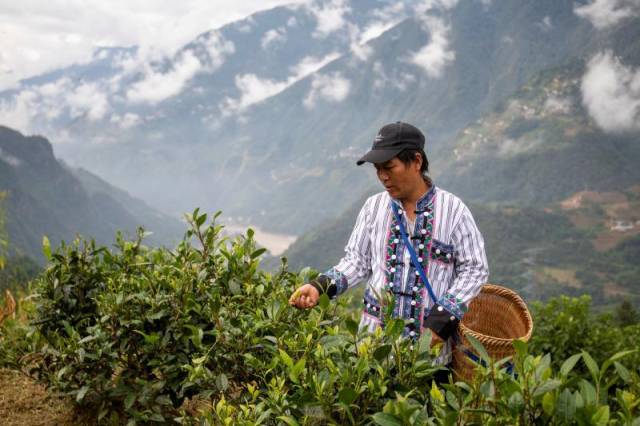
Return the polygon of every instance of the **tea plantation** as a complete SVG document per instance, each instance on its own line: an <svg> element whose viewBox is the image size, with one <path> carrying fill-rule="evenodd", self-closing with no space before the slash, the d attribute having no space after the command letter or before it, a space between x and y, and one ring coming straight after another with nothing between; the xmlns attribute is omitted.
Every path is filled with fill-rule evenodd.
<svg viewBox="0 0 640 426"><path fill-rule="evenodd" d="M22 299L18 319L5 321L0 328L0 367L19 370L44 383L51 392L68 396L82 413L88 413L96 424L324 425L458 425L601 424L640 425L640 327L636 316L623 324L613 314L590 314L590 299L561 298L534 307L535 327L531 343L516 342L515 374L508 374L505 360L491 360L477 341L471 341L481 361L474 380L437 385L431 380L437 369L431 362L439 347L432 348L428 333L418 343L401 338L403 320L390 321L373 335L358 332L358 312L350 308L347 298L331 301L324 295L318 307L307 311L296 310L287 303L292 290L310 278L310 272L289 272L285 261L274 274L259 269L263 250L255 247L252 231L234 239L221 238L221 226L197 210L188 217L191 226L176 249L150 249L143 244L143 230L133 242L118 236L114 250L79 240L52 250L45 240L44 251L49 260L48 268L31 284L31 295Z"/></svg>

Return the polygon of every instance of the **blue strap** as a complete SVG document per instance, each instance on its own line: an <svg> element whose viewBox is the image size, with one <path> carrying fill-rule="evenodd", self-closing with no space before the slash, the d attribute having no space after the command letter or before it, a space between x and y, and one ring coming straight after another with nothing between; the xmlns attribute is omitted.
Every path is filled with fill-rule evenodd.
<svg viewBox="0 0 640 426"><path fill-rule="evenodd" d="M414 266L418 272L431 298L436 305L438 300L437 299L422 267L418 260L414 249L411 243L408 238L402 219L398 211L396 204L392 202L392 208L396 221L399 225L401 234L405 245L409 251L411 258L412 262Z"/></svg>

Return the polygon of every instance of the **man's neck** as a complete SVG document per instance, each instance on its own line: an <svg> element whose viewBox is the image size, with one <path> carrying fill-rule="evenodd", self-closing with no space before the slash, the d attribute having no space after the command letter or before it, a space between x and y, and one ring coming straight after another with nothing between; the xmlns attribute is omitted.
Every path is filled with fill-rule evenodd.
<svg viewBox="0 0 640 426"><path fill-rule="evenodd" d="M420 181L411 192L409 196L404 199L400 199L405 210L410 220L414 220L417 201L425 195L429 191L430 187L422 178Z"/></svg>

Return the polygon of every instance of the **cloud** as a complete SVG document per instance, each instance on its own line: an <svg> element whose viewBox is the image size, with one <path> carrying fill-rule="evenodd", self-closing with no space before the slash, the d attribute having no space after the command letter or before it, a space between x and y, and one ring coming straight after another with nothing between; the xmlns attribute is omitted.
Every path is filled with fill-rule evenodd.
<svg viewBox="0 0 640 426"><path fill-rule="evenodd" d="M127 99L132 102L145 102L154 104L176 95L181 92L187 82L198 72L204 67L192 52L187 51L173 64L172 69L165 72L148 71L143 80L134 83L127 92Z"/></svg>
<svg viewBox="0 0 640 426"><path fill-rule="evenodd" d="M414 13L421 21L425 31L429 33L430 37L429 43L416 52L410 55L408 61L413 64L418 66L424 70L429 77L434 78L439 78L446 67L455 60L455 52L450 49L448 40L450 29L445 20L449 13L449 10L453 8L458 4L458 0L423 0L414 5Z"/></svg>
<svg viewBox="0 0 640 426"><path fill-rule="evenodd" d="M0 160L4 161L6 163L15 168L20 166L22 164L22 160L14 156L0 148Z"/></svg>
<svg viewBox="0 0 640 426"><path fill-rule="evenodd" d="M343 77L339 71L328 75L315 75L312 81L310 91L303 101L303 105L309 109L314 108L318 99L323 99L332 102L340 102L344 100L349 93L351 84L349 80Z"/></svg>
<svg viewBox="0 0 640 426"><path fill-rule="evenodd" d="M323 38L336 31L341 29L346 26L347 21L344 17L352 11L345 0L330 0L322 2L315 2L308 5L308 9L316 19L317 23L313 36L317 38Z"/></svg>
<svg viewBox="0 0 640 426"><path fill-rule="evenodd" d="M552 21L550 16L545 16L540 22L536 23L536 27L537 25L543 32L547 32L553 29L553 26Z"/></svg>
<svg viewBox="0 0 640 426"><path fill-rule="evenodd" d="M240 92L240 98L234 98L228 97L221 103L220 108L224 116L228 116L235 113L243 113L247 108L281 92L303 78L315 72L340 56L338 52L332 52L324 57L318 58L311 56L304 57L298 64L290 68L291 74L286 80L278 81L260 78L254 74L246 74L235 77L235 84Z"/></svg>
<svg viewBox="0 0 640 426"><path fill-rule="evenodd" d="M117 114L112 115L110 121L115 124L118 124L120 128L125 129L129 129L136 126L141 123L142 120L138 114L126 112L123 117Z"/></svg>
<svg viewBox="0 0 640 426"><path fill-rule="evenodd" d="M86 115L89 120L94 121L103 118L109 109L109 104L107 96L95 83L82 83L66 98L71 111L71 116L74 118Z"/></svg>
<svg viewBox="0 0 640 426"><path fill-rule="evenodd" d="M640 131L640 68L633 69L622 64L619 59L615 57L610 50L596 55L589 62L581 83L582 101L591 116L599 127L608 132Z"/></svg>
<svg viewBox="0 0 640 426"><path fill-rule="evenodd" d="M429 43L410 56L409 61L423 69L429 77L435 78L439 78L446 67L455 60L455 52L449 49L448 34L450 30L448 26L444 23L442 19L428 16L423 19L430 33L430 39Z"/></svg>
<svg viewBox="0 0 640 426"><path fill-rule="evenodd" d="M138 46L142 49L157 50L165 56L172 56L180 48L202 33L243 18L252 13L280 5L302 2L304 0L245 0L241 2L230 0L186 0L179 2L168 0L112 0L107 2L99 0L51 0L47 1L0 2L0 26L3 45L0 60L0 90L16 87L19 80L76 63L86 63L92 59L95 49L106 46Z"/></svg>
<svg viewBox="0 0 640 426"><path fill-rule="evenodd" d="M260 102L284 90L288 85L287 81L280 82L267 79L262 79L254 74L246 74L235 77L235 84L242 94L239 99L226 98L223 104L223 114L226 115L239 111L243 111L249 106Z"/></svg>
<svg viewBox="0 0 640 426"><path fill-rule="evenodd" d="M272 43L282 42L286 41L286 30L284 27L280 27L276 29L267 30L261 40L261 45L263 49L267 49Z"/></svg>
<svg viewBox="0 0 640 426"><path fill-rule="evenodd" d="M408 88L409 84L413 83L417 79L411 74L402 72L397 76L393 77L388 77L385 71L384 66L381 61L376 61L373 65L373 70L376 77L373 84L373 88L379 90L384 88L389 85L403 92Z"/></svg>
<svg viewBox="0 0 640 426"><path fill-rule="evenodd" d="M603 29L614 26L622 20L629 17L640 15L640 2L637 0L594 0L590 3L582 5L574 4L574 11L575 14L590 21L597 29Z"/></svg>

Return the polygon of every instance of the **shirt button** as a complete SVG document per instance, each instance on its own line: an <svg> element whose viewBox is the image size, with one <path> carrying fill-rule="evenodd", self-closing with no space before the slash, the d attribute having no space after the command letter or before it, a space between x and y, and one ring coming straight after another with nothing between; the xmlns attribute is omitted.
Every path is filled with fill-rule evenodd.
<svg viewBox="0 0 640 426"><path fill-rule="evenodd" d="M422 214L426 217L430 216L429 215L429 212L426 211Z"/></svg>
<svg viewBox="0 0 640 426"><path fill-rule="evenodd" d="M424 236L427 232L427 230L426 229L422 229L421 232Z"/></svg>
<svg viewBox="0 0 640 426"><path fill-rule="evenodd" d="M371 304L367 304L367 308L371 308Z"/></svg>
<svg viewBox="0 0 640 426"><path fill-rule="evenodd" d="M414 286L413 289L414 292L416 292L420 289L416 286Z"/></svg>
<svg viewBox="0 0 640 426"><path fill-rule="evenodd" d="M452 321L454 321L456 319L455 316L451 316L450 319Z"/></svg>
<svg viewBox="0 0 640 426"><path fill-rule="evenodd" d="M412 306L416 306L416 301L414 300L412 300L411 303Z"/></svg>
<svg viewBox="0 0 640 426"><path fill-rule="evenodd" d="M419 249L422 249L420 250L424 249L424 244L420 244L419 247Z"/></svg>
<svg viewBox="0 0 640 426"><path fill-rule="evenodd" d="M394 260L398 257L394 254L394 255L391 256L391 259Z"/></svg>
<svg viewBox="0 0 640 426"><path fill-rule="evenodd" d="M450 253L449 252L446 256L447 259L451 259L451 257L452 257Z"/></svg>
<svg viewBox="0 0 640 426"><path fill-rule="evenodd" d="M394 243L397 244L399 243L399 239L394 239Z"/></svg>
<svg viewBox="0 0 640 426"><path fill-rule="evenodd" d="M441 252L441 250L440 249L436 249L435 253L439 255Z"/></svg>
<svg viewBox="0 0 640 426"><path fill-rule="evenodd" d="M396 230L400 230L400 226L398 225L396 225L395 228Z"/></svg>
<svg viewBox="0 0 640 426"><path fill-rule="evenodd" d="M422 263L423 262L423 258L422 257L418 257L418 262Z"/></svg>
<svg viewBox="0 0 640 426"><path fill-rule="evenodd" d="M390 270L391 273L395 273L396 269L395 267L392 267Z"/></svg>
<svg viewBox="0 0 640 426"><path fill-rule="evenodd" d="M416 333L413 331L412 330L409 334L411 337L415 336Z"/></svg>
<svg viewBox="0 0 640 426"><path fill-rule="evenodd" d="M419 271L416 271L415 274L417 276L421 275L420 274Z"/></svg>
<svg viewBox="0 0 640 426"><path fill-rule="evenodd" d="M332 279L331 282L331 284L336 284L336 283L335 279Z"/></svg>
<svg viewBox="0 0 640 426"><path fill-rule="evenodd" d="M437 309L439 312L443 311L443 307L442 306L438 306Z"/></svg>
<svg viewBox="0 0 640 426"><path fill-rule="evenodd" d="M410 323L415 323L415 318L409 318Z"/></svg>

